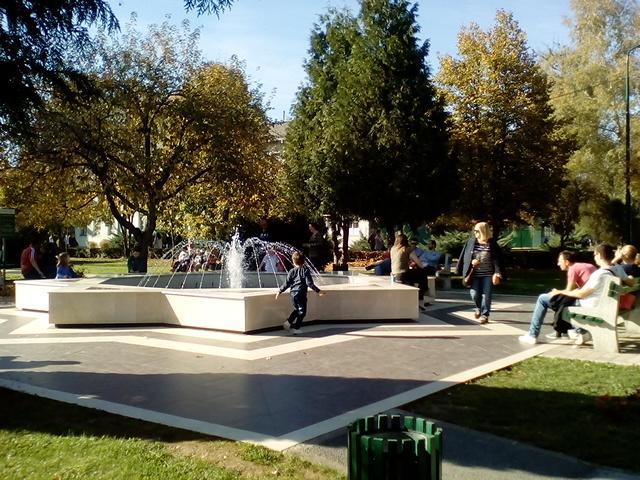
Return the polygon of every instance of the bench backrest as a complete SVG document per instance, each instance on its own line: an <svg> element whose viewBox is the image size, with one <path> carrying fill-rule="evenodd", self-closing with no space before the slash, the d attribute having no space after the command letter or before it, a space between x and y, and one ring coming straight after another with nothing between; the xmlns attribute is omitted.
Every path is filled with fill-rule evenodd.
<svg viewBox="0 0 640 480"><path fill-rule="evenodd" d="M602 312L602 316L608 323L612 323L614 326L618 314L619 298L622 292L621 279L615 276L610 276L607 280L608 283L606 283L596 309Z"/></svg>
<svg viewBox="0 0 640 480"><path fill-rule="evenodd" d="M634 293L640 291L640 278L636 278L635 280L634 278L634 284L630 286L628 285L621 285L621 294L630 293Z"/></svg>

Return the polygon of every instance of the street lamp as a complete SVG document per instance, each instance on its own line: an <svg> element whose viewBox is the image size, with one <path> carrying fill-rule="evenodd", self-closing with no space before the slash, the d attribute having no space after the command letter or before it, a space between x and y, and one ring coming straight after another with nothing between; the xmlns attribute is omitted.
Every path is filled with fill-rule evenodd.
<svg viewBox="0 0 640 480"><path fill-rule="evenodd" d="M625 137L625 189L626 225L627 229L626 236L627 243L632 243L632 213L631 204L630 181L630 65L630 56L633 51L640 48L640 43L627 50L626 61L626 77L625 88L626 110Z"/></svg>

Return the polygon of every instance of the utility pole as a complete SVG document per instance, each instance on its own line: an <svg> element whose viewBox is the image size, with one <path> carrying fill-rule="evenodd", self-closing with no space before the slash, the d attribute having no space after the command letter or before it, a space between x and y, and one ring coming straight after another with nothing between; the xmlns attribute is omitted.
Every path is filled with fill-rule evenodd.
<svg viewBox="0 0 640 480"><path fill-rule="evenodd" d="M634 46L627 51L626 62L626 75L625 88L626 110L625 135L625 202L626 226L625 239L627 243L633 243L633 232L632 211L630 187L631 173L630 137L630 57L632 52L640 47L640 44Z"/></svg>

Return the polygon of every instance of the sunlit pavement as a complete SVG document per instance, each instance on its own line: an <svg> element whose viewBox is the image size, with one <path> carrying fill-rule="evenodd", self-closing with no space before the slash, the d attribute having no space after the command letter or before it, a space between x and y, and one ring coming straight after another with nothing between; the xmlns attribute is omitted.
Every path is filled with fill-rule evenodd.
<svg viewBox="0 0 640 480"><path fill-rule="evenodd" d="M303 335L293 337L282 330L250 335L181 328L113 328L57 329L49 326L46 313L16 311L11 305L0 306L0 385L37 395L236 440L250 441L281 451L341 429L356 418L395 408L416 399L536 355L550 355L593 360L599 355L589 346L578 348L558 342L524 346L516 338L527 330L535 297L495 296L491 322L482 326L474 320L472 306L464 292L441 292L438 299L417 322L386 323L318 324L303 327ZM600 360L639 365L638 342L631 338L617 357Z"/></svg>

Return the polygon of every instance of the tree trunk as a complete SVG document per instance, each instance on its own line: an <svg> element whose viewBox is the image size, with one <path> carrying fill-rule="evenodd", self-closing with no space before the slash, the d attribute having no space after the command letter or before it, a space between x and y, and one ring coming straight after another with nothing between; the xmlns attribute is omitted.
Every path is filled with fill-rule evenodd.
<svg viewBox="0 0 640 480"><path fill-rule="evenodd" d="M349 242L348 244L349 236L349 228L350 222L348 218L343 218L342 225L342 257L340 265L342 271L348 271L349 249Z"/></svg>
<svg viewBox="0 0 640 480"><path fill-rule="evenodd" d="M340 258L340 251L338 239L339 234L338 229L338 222L333 215L330 219L330 224L332 241L333 257L333 264L338 265Z"/></svg>

